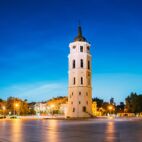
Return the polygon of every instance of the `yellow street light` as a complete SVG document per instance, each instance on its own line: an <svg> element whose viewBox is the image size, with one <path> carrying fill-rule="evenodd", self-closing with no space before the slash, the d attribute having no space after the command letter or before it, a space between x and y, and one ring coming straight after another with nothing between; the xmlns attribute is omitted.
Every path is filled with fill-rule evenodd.
<svg viewBox="0 0 142 142"><path fill-rule="evenodd" d="M3 111L6 110L6 107L4 106L2 107Z"/></svg>
<svg viewBox="0 0 142 142"><path fill-rule="evenodd" d="M107 107L109 108L108 109L111 111L113 108L111 105Z"/></svg>
<svg viewBox="0 0 142 142"><path fill-rule="evenodd" d="M16 115L16 110L18 115L19 107L19 103L14 103L14 115Z"/></svg>
<svg viewBox="0 0 142 142"><path fill-rule="evenodd" d="M20 105L17 103L14 105L17 107Z"/></svg>
<svg viewBox="0 0 142 142"><path fill-rule="evenodd" d="M49 107L54 108L56 106L53 104Z"/></svg>
<svg viewBox="0 0 142 142"><path fill-rule="evenodd" d="M114 109L112 105L110 105L108 106L109 114L110 116L111 114Z"/></svg>
<svg viewBox="0 0 142 142"><path fill-rule="evenodd" d="M19 104L17 103L15 103L15 107L19 107Z"/></svg>

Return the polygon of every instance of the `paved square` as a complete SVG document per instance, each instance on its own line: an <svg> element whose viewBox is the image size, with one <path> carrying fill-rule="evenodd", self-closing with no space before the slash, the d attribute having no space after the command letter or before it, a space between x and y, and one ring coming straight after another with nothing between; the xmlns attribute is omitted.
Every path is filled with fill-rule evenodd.
<svg viewBox="0 0 142 142"><path fill-rule="evenodd" d="M138 119L117 119L113 120L103 119L92 119L88 120L80 120L82 121L76 120L0 120L0 142L142 142L142 120Z"/></svg>

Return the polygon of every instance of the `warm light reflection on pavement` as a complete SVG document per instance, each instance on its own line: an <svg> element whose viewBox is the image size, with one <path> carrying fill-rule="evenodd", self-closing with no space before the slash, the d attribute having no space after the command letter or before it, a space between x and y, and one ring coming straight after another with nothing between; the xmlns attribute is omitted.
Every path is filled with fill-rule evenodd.
<svg viewBox="0 0 142 142"><path fill-rule="evenodd" d="M23 132L22 125L23 124L21 120L17 119L13 119L15 120L10 120L12 121L10 130L11 132L10 131L11 135L11 140L14 140L14 142L21 142L24 140L22 138L23 134L22 136Z"/></svg>
<svg viewBox="0 0 142 142"><path fill-rule="evenodd" d="M47 126L49 131L46 132L46 133L47 142L48 141L51 142L49 141L54 142L58 142L59 140L59 134L58 129L59 131L59 125L57 120L49 120L51 121L47 124L49 125Z"/></svg>
<svg viewBox="0 0 142 142"><path fill-rule="evenodd" d="M117 137L116 133L115 130L116 132L115 125L115 124L113 120L109 121L106 125L106 141L112 142L116 141Z"/></svg>

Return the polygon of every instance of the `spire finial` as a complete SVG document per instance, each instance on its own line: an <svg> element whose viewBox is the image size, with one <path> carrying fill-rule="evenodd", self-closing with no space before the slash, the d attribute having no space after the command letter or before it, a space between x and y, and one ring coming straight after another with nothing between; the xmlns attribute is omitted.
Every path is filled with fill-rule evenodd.
<svg viewBox="0 0 142 142"><path fill-rule="evenodd" d="M78 24L78 26L81 26L81 23L79 19Z"/></svg>
<svg viewBox="0 0 142 142"><path fill-rule="evenodd" d="M82 33L81 24L80 26L80 21L78 21L78 33L77 37L74 38L74 41L86 41L85 37L83 37Z"/></svg>
<svg viewBox="0 0 142 142"><path fill-rule="evenodd" d="M82 37L82 31L80 21L79 19L78 24L78 36Z"/></svg>

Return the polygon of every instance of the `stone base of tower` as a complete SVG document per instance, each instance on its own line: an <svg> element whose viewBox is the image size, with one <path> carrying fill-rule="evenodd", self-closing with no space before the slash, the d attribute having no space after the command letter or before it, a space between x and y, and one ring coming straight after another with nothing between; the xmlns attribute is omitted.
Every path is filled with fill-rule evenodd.
<svg viewBox="0 0 142 142"><path fill-rule="evenodd" d="M78 114L66 113L68 114L64 117L67 118L92 118L93 116L94 115L86 113L79 115Z"/></svg>
<svg viewBox="0 0 142 142"><path fill-rule="evenodd" d="M71 118L87 118L92 117L92 96L91 98L92 94L92 88L83 86L79 86L81 87L71 87L68 89L69 93L68 98L68 104L66 117Z"/></svg>
<svg viewBox="0 0 142 142"><path fill-rule="evenodd" d="M91 118L93 116L92 113L93 112L85 112L73 113L72 110L68 109L70 110L67 111L66 118Z"/></svg>

